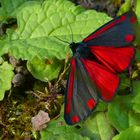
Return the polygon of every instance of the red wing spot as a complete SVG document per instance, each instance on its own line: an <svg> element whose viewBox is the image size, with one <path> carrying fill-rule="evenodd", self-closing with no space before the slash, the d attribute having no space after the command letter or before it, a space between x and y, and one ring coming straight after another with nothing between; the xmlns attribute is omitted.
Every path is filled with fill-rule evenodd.
<svg viewBox="0 0 140 140"><path fill-rule="evenodd" d="M131 17L130 20L130 21L133 25L136 21L136 17Z"/></svg>
<svg viewBox="0 0 140 140"><path fill-rule="evenodd" d="M125 36L125 40L126 42L130 42L133 41L134 37L133 35L129 34Z"/></svg>
<svg viewBox="0 0 140 140"><path fill-rule="evenodd" d="M95 107L96 103L94 99L89 99L87 103L87 105L89 109L93 109Z"/></svg>
<svg viewBox="0 0 140 140"><path fill-rule="evenodd" d="M72 123L76 123L80 121L79 117L76 115L72 117Z"/></svg>
<svg viewBox="0 0 140 140"><path fill-rule="evenodd" d="M125 14L124 16L123 14L120 18L122 19L120 20L125 20L126 18Z"/></svg>

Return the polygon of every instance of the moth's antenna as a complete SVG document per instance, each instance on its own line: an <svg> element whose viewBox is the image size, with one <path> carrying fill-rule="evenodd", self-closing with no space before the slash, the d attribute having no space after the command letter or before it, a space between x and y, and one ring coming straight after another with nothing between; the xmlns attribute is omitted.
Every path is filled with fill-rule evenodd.
<svg viewBox="0 0 140 140"><path fill-rule="evenodd" d="M72 43L74 41L73 38L73 34L72 29L69 23L68 24L70 28L71 34Z"/></svg>
<svg viewBox="0 0 140 140"><path fill-rule="evenodd" d="M66 41L61 39L54 35L54 37L61 41L65 43L70 44L70 43Z"/></svg>

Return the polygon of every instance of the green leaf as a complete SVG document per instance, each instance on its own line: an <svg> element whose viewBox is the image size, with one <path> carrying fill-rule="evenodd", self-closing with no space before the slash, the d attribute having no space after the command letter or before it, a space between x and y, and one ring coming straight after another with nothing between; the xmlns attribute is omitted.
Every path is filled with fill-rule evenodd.
<svg viewBox="0 0 140 140"><path fill-rule="evenodd" d="M136 0L136 12L139 24L140 24L140 1L138 0Z"/></svg>
<svg viewBox="0 0 140 140"><path fill-rule="evenodd" d="M112 140L139 140L140 138L140 126L133 126L123 131L119 134L115 136Z"/></svg>
<svg viewBox="0 0 140 140"><path fill-rule="evenodd" d="M125 3L121 5L120 9L119 10L118 15L120 15L130 10L132 6L132 1L130 0L125 0Z"/></svg>
<svg viewBox="0 0 140 140"><path fill-rule="evenodd" d="M0 57L0 63L1 65L4 61L2 57Z"/></svg>
<svg viewBox="0 0 140 140"><path fill-rule="evenodd" d="M127 75L126 77L126 74L122 74L124 73L120 74L119 75L121 79L120 87L119 88L120 90L124 90L125 88L130 86L130 80Z"/></svg>
<svg viewBox="0 0 140 140"><path fill-rule="evenodd" d="M8 17L14 17L16 12L18 12L19 7L23 4L28 1L34 1L32 0L1 0L0 3L1 3L0 14L0 21L6 19ZM36 1L42 1L40 0L33 0Z"/></svg>
<svg viewBox="0 0 140 140"><path fill-rule="evenodd" d="M136 113L140 113L140 81L138 81L134 83L133 88L134 95L137 95L135 96L134 96L132 101L133 105L133 108Z"/></svg>
<svg viewBox="0 0 140 140"><path fill-rule="evenodd" d="M136 55L136 60L140 61L140 50L138 49L137 48Z"/></svg>
<svg viewBox="0 0 140 140"><path fill-rule="evenodd" d="M93 139L100 140L107 140L111 139L114 135L114 133L113 129L110 124L109 125L108 119L105 113L101 112L97 113L93 113L95 114L93 116L88 118L85 122L83 128L82 126L82 131L81 133L86 136L88 136L92 139L95 140Z"/></svg>
<svg viewBox="0 0 140 140"><path fill-rule="evenodd" d="M35 58L30 61L28 61L27 66L28 70L31 72L34 77L42 81L47 82L58 77L61 67L61 65L60 61L59 61L56 59L50 60L52 61L48 60L42 60L36 57L37 58Z"/></svg>
<svg viewBox="0 0 140 140"><path fill-rule="evenodd" d="M105 102L101 100L100 100L95 110L94 111L94 112L101 111L106 111L108 107L108 104Z"/></svg>
<svg viewBox="0 0 140 140"><path fill-rule="evenodd" d="M121 6L119 10L118 15L120 15L130 10L132 6L131 3L132 5L132 1L130 0L125 0L125 3L121 5Z"/></svg>
<svg viewBox="0 0 140 140"><path fill-rule="evenodd" d="M49 140L49 139L52 140L67 140L65 139L70 140L91 140L87 137L83 137L85 136L80 135L79 130L80 129L78 129L74 126L70 126L65 123L62 115L60 118L49 123L48 124L47 128L42 131L41 132L41 140L46 140L46 137Z"/></svg>
<svg viewBox="0 0 140 140"><path fill-rule="evenodd" d="M10 47L6 45L6 44L8 40L6 37L5 39L1 40L0 41L0 56L2 56L2 55L7 53L9 48Z"/></svg>
<svg viewBox="0 0 140 140"><path fill-rule="evenodd" d="M13 66L7 63L9 62L5 62L1 65L0 66L0 100L3 100L5 91L9 90L11 87L11 82L14 75L13 69L15 68L11 67Z"/></svg>
<svg viewBox="0 0 140 140"><path fill-rule="evenodd" d="M132 95L123 96L119 96L114 99L114 101L109 104L108 109L108 117L111 123L119 132L124 130L133 125L140 125L140 116L139 109L140 104L139 99L140 98L138 92L139 92L139 88L140 82L134 82L133 87L134 93L130 94Z"/></svg>
<svg viewBox="0 0 140 140"><path fill-rule="evenodd" d="M135 12L136 12L138 23L138 27L136 39L136 44L140 45L140 34L139 30L140 24L140 1L138 0L136 0Z"/></svg>
<svg viewBox="0 0 140 140"><path fill-rule="evenodd" d="M91 140L87 137L81 137L83 136L76 134L78 133L70 133L72 134L68 133L61 135L53 135L49 133L48 134L43 136L43 134L41 140L46 140L46 136L48 140Z"/></svg>

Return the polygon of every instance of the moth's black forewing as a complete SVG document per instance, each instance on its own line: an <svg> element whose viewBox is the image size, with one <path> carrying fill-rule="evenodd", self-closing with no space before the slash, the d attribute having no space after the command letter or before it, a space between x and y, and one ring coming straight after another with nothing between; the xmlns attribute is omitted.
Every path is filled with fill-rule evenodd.
<svg viewBox="0 0 140 140"><path fill-rule="evenodd" d="M97 30L84 39L83 42L84 42L88 45L86 46L111 46L120 47L130 45L134 39L132 41L130 40L126 40L127 35L133 35L131 36L135 37L136 30L136 26L135 28L134 24L137 25L135 21L136 21L136 16L134 12L132 11L130 11L114 19L106 24L102 26ZM97 37L95 34L99 31L104 29L105 31L103 33L97 34ZM86 41L86 39L93 35L93 34L95 35L93 39ZM112 24L113 26L109 29L105 29L107 28ZM116 22L122 19L120 18L125 19L119 22ZM113 24L114 22L114 26Z"/></svg>
<svg viewBox="0 0 140 140"><path fill-rule="evenodd" d="M65 113L64 117L67 123L71 125L75 123L77 123L72 121L73 116L77 116L79 119L79 121L83 120L89 116L89 115L94 108L90 110L87 104L87 103L89 99L94 99L94 100L97 105L98 99L98 90L96 86L93 82L89 76L88 72L87 72L79 58L76 58L76 63L75 67L74 80L73 85L74 83L73 89L73 93L71 103L71 111L68 115L65 110ZM69 88L70 80L71 77L70 76L67 82L67 90L65 98L66 103L65 104L65 108L66 110L67 105L67 101L69 100L68 96L68 92Z"/></svg>

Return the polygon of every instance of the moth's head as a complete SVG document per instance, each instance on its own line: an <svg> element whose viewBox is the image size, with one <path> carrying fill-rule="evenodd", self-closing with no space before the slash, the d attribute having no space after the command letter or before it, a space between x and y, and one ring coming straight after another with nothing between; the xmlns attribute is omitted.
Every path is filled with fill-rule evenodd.
<svg viewBox="0 0 140 140"><path fill-rule="evenodd" d="M69 46L71 47L69 48L72 48L77 46L77 43L73 42L72 43L71 42Z"/></svg>
<svg viewBox="0 0 140 140"><path fill-rule="evenodd" d="M69 45L73 53L77 52L76 51L76 49L78 45L78 43L71 42L73 43L69 43L71 44Z"/></svg>

